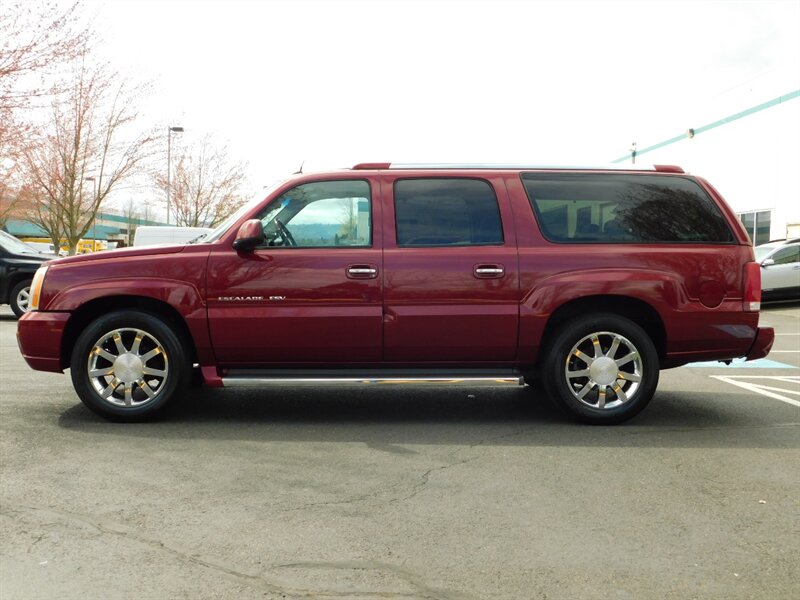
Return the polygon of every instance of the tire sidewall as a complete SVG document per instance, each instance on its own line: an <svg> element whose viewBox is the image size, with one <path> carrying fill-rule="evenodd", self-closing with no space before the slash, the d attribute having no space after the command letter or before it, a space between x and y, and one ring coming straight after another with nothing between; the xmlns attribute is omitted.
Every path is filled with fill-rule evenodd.
<svg viewBox="0 0 800 600"><path fill-rule="evenodd" d="M18 303L18 297L21 291L27 288L30 295L30 288L32 284L32 280L26 280L18 283L14 286L10 294L9 303L12 310L18 318L27 312L20 307Z"/></svg>
<svg viewBox="0 0 800 600"><path fill-rule="evenodd" d="M80 398L88 408L97 414L111 420L120 421L141 421L150 419L160 412L169 401L184 390L188 381L189 367L186 351L180 339L166 321L152 315L133 310L124 310L110 313L100 317L89 324L79 336L73 349L70 366L73 385ZM88 359L95 342L107 333L119 328L135 328L140 329L154 336L162 344L170 364L170 372L165 385L154 400L138 407L124 407L113 405L99 396L89 380L88 371Z"/></svg>
<svg viewBox="0 0 800 600"><path fill-rule="evenodd" d="M542 374L543 381L548 395L566 412L580 421L591 424L616 424L634 417L650 402L657 386L659 375L659 363L658 354L650 337L639 325L621 316L612 314L597 314L571 320L564 324L556 333L551 344L546 346ZM617 333L628 339L637 349L642 360L642 380L634 398L618 407L609 409L598 409L585 405L572 394L565 379L564 368L569 352L579 340L592 333L606 331Z"/></svg>

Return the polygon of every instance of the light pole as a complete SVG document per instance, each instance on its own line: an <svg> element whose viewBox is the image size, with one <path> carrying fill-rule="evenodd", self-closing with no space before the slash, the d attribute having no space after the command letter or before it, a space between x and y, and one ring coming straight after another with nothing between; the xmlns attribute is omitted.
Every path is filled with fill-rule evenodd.
<svg viewBox="0 0 800 600"><path fill-rule="evenodd" d="M169 226L170 220L170 197L171 187L170 183L171 173L171 135L173 132L178 133L184 132L184 128L179 126L168 126L167 171L167 202L166 206L167 210L167 223Z"/></svg>
<svg viewBox="0 0 800 600"><path fill-rule="evenodd" d="M92 247L94 252L96 248L96 227L97 213L94 214L92 225ZM85 181L91 181L93 185L92 200L93 205L96 200L96 179L93 175L85 178Z"/></svg>

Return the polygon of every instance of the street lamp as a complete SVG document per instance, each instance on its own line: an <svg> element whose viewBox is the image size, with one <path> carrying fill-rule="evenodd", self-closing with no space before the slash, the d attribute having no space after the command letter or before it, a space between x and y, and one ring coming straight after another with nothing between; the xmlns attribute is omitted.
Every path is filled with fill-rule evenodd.
<svg viewBox="0 0 800 600"><path fill-rule="evenodd" d="M167 166L167 202L166 206L167 210L167 223L169 226L170 220L170 194L171 190L170 188L171 166L171 136L173 132L178 133L183 133L185 128L178 126L168 126L168 143Z"/></svg>

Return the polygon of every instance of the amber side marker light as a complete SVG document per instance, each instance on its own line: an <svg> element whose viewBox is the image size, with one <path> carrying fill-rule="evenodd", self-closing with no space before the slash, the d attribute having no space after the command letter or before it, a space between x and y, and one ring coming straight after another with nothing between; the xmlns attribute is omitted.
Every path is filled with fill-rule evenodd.
<svg viewBox="0 0 800 600"><path fill-rule="evenodd" d="M47 272L48 268L46 265L37 270L33 278L31 286L29 308L30 311L38 310L41 292L46 272Z"/></svg>

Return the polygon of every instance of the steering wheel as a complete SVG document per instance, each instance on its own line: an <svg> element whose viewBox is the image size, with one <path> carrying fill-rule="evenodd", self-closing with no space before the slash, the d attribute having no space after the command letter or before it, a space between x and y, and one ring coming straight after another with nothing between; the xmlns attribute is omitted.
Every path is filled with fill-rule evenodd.
<svg viewBox="0 0 800 600"><path fill-rule="evenodd" d="M275 219L276 226L282 237L288 246L296 247L297 244L291 233L282 221Z"/></svg>

